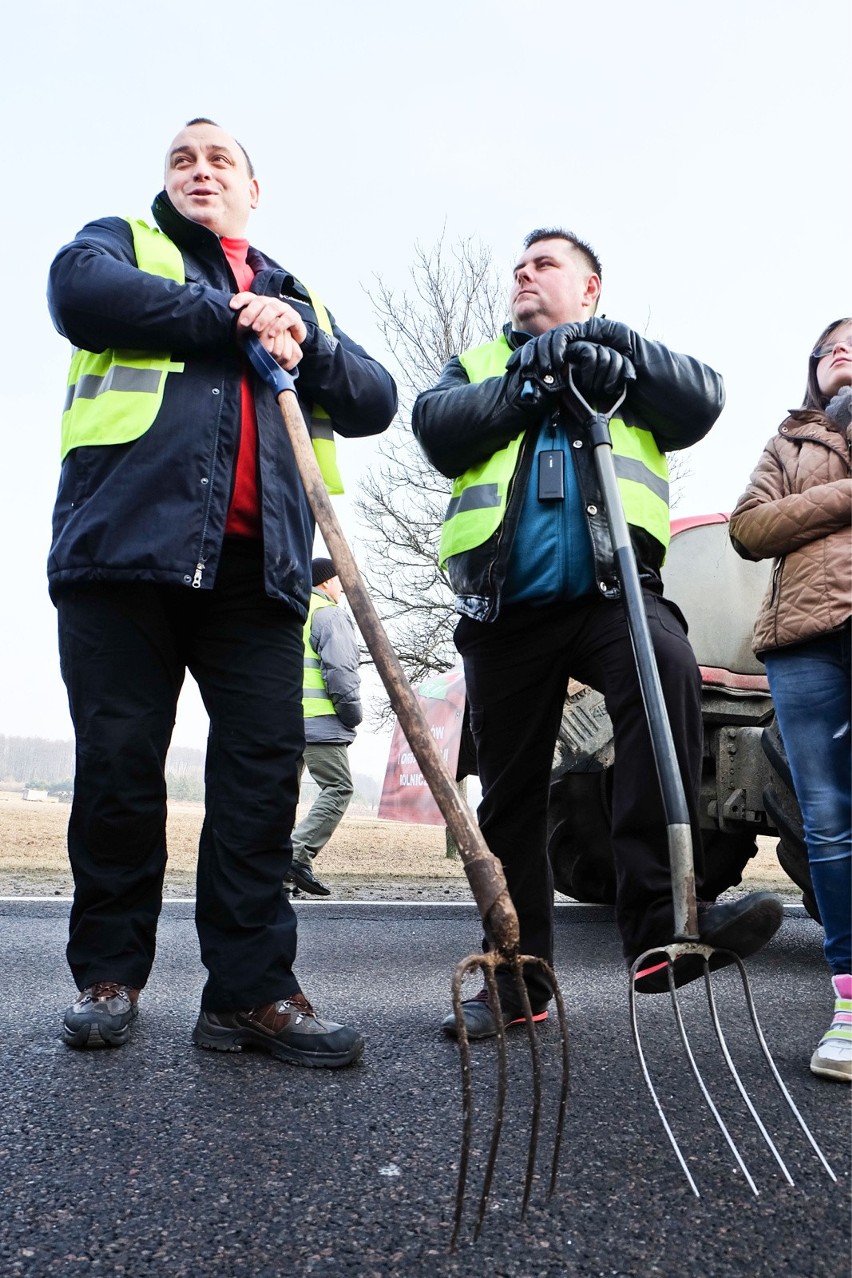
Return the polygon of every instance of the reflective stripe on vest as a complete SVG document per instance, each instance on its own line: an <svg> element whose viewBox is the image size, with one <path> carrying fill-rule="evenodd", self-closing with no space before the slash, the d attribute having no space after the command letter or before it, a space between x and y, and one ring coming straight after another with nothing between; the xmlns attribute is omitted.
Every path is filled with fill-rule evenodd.
<svg viewBox="0 0 852 1278"><path fill-rule="evenodd" d="M303 707L303 717L308 718L336 714L334 706L330 699L322 676L319 656L311 642L311 626L314 614L318 609L336 605L330 600L313 592L310 597L308 616L303 630L304 648Z"/></svg>
<svg viewBox="0 0 852 1278"><path fill-rule="evenodd" d="M516 469L523 437L523 432L478 466L471 468L455 480L442 529L439 557L442 568L448 559L482 544L498 530L504 518L510 484ZM628 426L616 416L610 423L614 465L628 523L646 530L667 549L670 535L668 460L658 448L650 431ZM471 384L502 375L512 352L505 335L498 339L464 353L460 358Z"/></svg>
<svg viewBox="0 0 852 1278"><path fill-rule="evenodd" d="M185 364L172 362L168 354L109 349L99 354L78 349L72 358L62 422L61 457L77 446L124 444L139 438L152 426L162 403L166 374L183 371ZM169 237L138 219L127 219L133 235L134 249L138 269L185 284L184 262L179 249ZM332 425L325 411L316 404L307 423L318 464L329 494L337 495L344 491L337 463ZM320 329L332 337L332 326L325 306L309 287L305 286Z"/></svg>
<svg viewBox="0 0 852 1278"><path fill-rule="evenodd" d="M62 459L73 448L88 445L114 445L128 443L140 437L151 427L160 409L167 373L183 371L184 364L172 362L169 354L125 349L109 349L99 353L77 349L72 358L62 421L61 450ZM132 232L138 269L181 283L185 282L183 259L176 245L165 235L141 221L128 219Z"/></svg>

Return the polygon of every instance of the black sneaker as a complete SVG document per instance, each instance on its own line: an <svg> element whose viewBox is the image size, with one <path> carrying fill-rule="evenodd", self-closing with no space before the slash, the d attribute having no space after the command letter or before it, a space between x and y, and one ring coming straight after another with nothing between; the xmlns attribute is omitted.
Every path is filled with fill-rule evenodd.
<svg viewBox="0 0 852 1278"><path fill-rule="evenodd" d="M299 992L287 998L246 1011L216 1012L201 1011L191 1039L199 1047L222 1051L239 1051L247 1047L265 1051L286 1062L302 1066L335 1068L353 1064L361 1057L365 1042L355 1030L335 1023L321 1021L304 995Z"/></svg>
<svg viewBox="0 0 852 1278"><path fill-rule="evenodd" d="M698 902L698 916L700 943L721 950L731 951L742 960L759 951L771 938L783 922L783 906L781 900L771 892L761 891L728 901L713 903ZM663 955L659 961L650 953L642 969L633 976L636 993L664 993L669 991L668 971L669 961ZM675 959L672 971L675 986L679 987L702 977L704 973L704 959L699 955L686 954ZM710 970L716 970L733 963L730 954L719 953L709 959Z"/></svg>
<svg viewBox="0 0 852 1278"><path fill-rule="evenodd" d="M462 1001L461 1006L468 1037L471 1041L496 1036L498 1029L494 1013L489 1003L487 987L482 989L471 999ZM501 1008L503 1027L526 1024L523 1012L513 1011L505 1011ZM443 1031L451 1037L458 1038L458 1030L455 1013L451 1012L443 1021L441 1027ZM541 1022L548 1018L547 1007L537 1010L533 1007L533 1022Z"/></svg>
<svg viewBox="0 0 852 1278"><path fill-rule="evenodd" d="M332 890L319 880L314 874L311 866L294 860L291 865L290 876L297 888L310 895L329 896Z"/></svg>
<svg viewBox="0 0 852 1278"><path fill-rule="evenodd" d="M132 1024L138 1013L137 1002L140 991L117 982L97 982L80 992L78 999L65 1012L63 1022L63 1040L71 1048L121 1047L129 1040Z"/></svg>

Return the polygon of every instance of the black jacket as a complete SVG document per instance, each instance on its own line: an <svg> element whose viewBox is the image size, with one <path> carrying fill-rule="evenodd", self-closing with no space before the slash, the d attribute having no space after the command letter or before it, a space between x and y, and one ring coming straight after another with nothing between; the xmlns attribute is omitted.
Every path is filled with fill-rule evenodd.
<svg viewBox="0 0 852 1278"><path fill-rule="evenodd" d="M244 364L229 300L239 290L216 234L180 215L163 192L152 205L156 222L183 253L186 281L183 285L137 269L130 224L114 216L90 223L56 257L50 270L48 300L54 326L76 346L96 352L111 348L167 352L186 369L167 376L163 402L151 429L130 444L76 447L63 460L47 571L52 593L68 584L89 581L151 581L209 588L214 584L233 486L240 427L241 380ZM384 431L396 412L396 390L390 374L332 323L333 339L321 332L305 289L273 260L251 247L247 258L255 273L252 291L287 299L308 326L296 386L304 408L318 402L341 435L355 438ZM254 388L258 429L259 502L262 520L266 592L307 616L314 524L274 393L255 377Z"/></svg>
<svg viewBox="0 0 852 1278"><path fill-rule="evenodd" d="M472 385L460 360L456 356L446 364L435 387L417 396L412 415L413 430L427 459L444 475L455 478L525 432L503 523L486 543L448 560L448 572L459 612L481 621L493 621L500 611L501 595L535 443L541 428L554 413L554 399L521 399L521 379L516 369ZM627 399L618 414L626 424L650 430L662 452L688 447L706 435L724 406L723 379L702 363L631 334L637 381L629 385ZM596 580L604 597L618 598L619 590L610 539L593 458L583 427L583 414L564 399L555 408L567 433L594 553ZM660 574L665 547L646 531L631 525L631 536L643 587L662 593ZM529 338L506 325L503 332L514 350Z"/></svg>

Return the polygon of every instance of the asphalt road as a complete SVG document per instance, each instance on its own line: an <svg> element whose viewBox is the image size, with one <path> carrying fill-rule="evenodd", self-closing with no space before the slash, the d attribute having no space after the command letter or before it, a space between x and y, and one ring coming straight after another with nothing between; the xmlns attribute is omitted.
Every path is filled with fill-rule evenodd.
<svg viewBox="0 0 852 1278"><path fill-rule="evenodd" d="M833 1185L791 1120L758 1057L736 978L726 971L714 978L732 1050L797 1184L787 1186L728 1084L705 1034L700 994L692 986L680 996L708 1079L736 1132L761 1193L753 1196L718 1133L712 1130L676 1045L667 997L645 998L640 1007L642 1034L669 1115L684 1145L703 1197L696 1199L674 1157L640 1075L629 1032L626 987L614 925L604 911L566 905L558 908L557 967L568 1009L572 1057L571 1102L557 1193L548 1200L543 1158L525 1220L518 1214L530 1110L529 1052L522 1033L512 1032L510 1101L489 1213L479 1242L472 1241L473 1210L488 1132L496 1061L493 1043L475 1047L474 1082L478 1103L471 1191L460 1245L448 1252L462 1113L457 1052L435 1028L446 1010L452 965L479 942L476 915L466 906L300 903L300 982L322 1013L359 1025L368 1040L364 1061L348 1071L312 1071L285 1066L262 1055L201 1052L189 1042L203 980L189 903L164 906L157 959L132 1043L119 1051L71 1052L58 1039L60 1013L73 994L63 955L68 902L0 902L0 1034L5 1056L0 1081L0 1271L5 1275L233 1275L402 1276L703 1275L836 1276L849 1272L849 1088L811 1077L806 1064L831 1010L819 928L796 910L767 950L748 964L755 1001L778 1067L839 1177ZM541 1029L547 1108L541 1147L551 1139L558 1038L553 1019Z"/></svg>

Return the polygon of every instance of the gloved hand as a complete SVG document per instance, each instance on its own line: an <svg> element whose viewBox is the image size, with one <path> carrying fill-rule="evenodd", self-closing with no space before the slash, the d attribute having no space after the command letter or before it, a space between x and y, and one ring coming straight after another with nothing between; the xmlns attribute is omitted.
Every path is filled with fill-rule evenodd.
<svg viewBox="0 0 852 1278"><path fill-rule="evenodd" d="M582 335L583 324L564 324L551 329L536 337L531 338L514 352L507 363L506 372L517 372L522 384L532 382L538 388L548 393L561 392L567 385L567 364L566 359L568 344Z"/></svg>
<svg viewBox="0 0 852 1278"><path fill-rule="evenodd" d="M625 324L601 317L593 316L577 326L579 330L576 339L596 343L616 350L622 355L634 359L636 355L638 347L644 340Z"/></svg>
<svg viewBox="0 0 852 1278"><path fill-rule="evenodd" d="M614 351L628 360L635 374L629 389L630 405L656 435L662 449L685 448L704 436L717 418L724 404L723 381L713 370L690 357L674 353L660 343L646 339L622 323L597 317L592 317L578 326L577 342L589 342Z"/></svg>
<svg viewBox="0 0 852 1278"><path fill-rule="evenodd" d="M575 386L583 397L594 407L609 407L605 402L615 400L627 384L636 380L636 373L631 361L614 348L581 340L572 342L567 346L567 358L571 368ZM596 404L599 399L603 405Z"/></svg>

